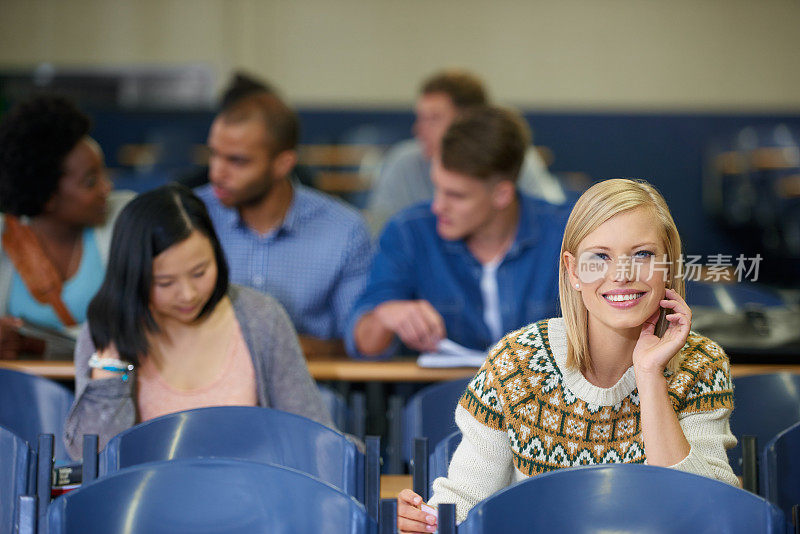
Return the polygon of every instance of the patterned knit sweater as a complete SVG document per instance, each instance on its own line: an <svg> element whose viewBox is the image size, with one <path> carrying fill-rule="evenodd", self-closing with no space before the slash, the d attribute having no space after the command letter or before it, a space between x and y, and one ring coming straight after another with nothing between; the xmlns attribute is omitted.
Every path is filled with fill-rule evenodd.
<svg viewBox="0 0 800 534"><path fill-rule="evenodd" d="M557 318L538 322L507 335L491 350L487 360L470 383L456 410L456 421L463 434L462 442L453 456L447 477L435 480L432 504L454 501L459 521L464 519L469 509L478 502L515 481L564 467L610 463L646 463L646 456L641 433L639 400L633 367L629 368L616 384L609 388L600 388L588 382L580 371L566 367L567 345L563 319ZM735 485L739 484L728 463L725 449L736 445L727 420L734 405L728 360L721 347L704 337L692 332L680 354L680 367L675 373L665 372L670 399L691 449L685 460L671 467L721 480Z"/></svg>

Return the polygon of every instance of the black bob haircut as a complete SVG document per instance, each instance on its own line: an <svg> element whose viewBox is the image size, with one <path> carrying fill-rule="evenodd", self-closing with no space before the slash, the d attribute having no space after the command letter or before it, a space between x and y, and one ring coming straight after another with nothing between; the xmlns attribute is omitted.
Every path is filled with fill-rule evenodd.
<svg viewBox="0 0 800 534"><path fill-rule="evenodd" d="M195 229L208 238L212 246L217 265L217 280L211 296L197 317L207 316L227 293L229 276L227 262L204 203L190 189L178 184L169 184L137 196L121 212L114 226L107 268L103 284L89 306L87 314L92 341L99 351L113 343L122 358L137 364L139 356L146 355L149 349L146 334L160 331L150 311L149 301L153 277L152 268L154 258L170 247L186 240Z"/></svg>
<svg viewBox="0 0 800 534"><path fill-rule="evenodd" d="M58 190L59 181L64 172L63 164L66 157L89 132L91 124L89 117L77 108L73 102L65 97L41 94L21 102L11 109L0 124L0 211L17 216L36 216L42 213L45 205Z"/></svg>

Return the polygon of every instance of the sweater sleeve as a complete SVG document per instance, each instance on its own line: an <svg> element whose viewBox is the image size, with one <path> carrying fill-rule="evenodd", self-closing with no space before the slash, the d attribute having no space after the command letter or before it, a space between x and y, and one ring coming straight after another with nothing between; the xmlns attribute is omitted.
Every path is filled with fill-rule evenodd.
<svg viewBox="0 0 800 534"><path fill-rule="evenodd" d="M680 462L670 467L678 470L701 475L728 483L735 486L739 486L739 481L733 472L728 460L726 450L736 445L737 440L730 431L729 420L731 410L725 408L706 412L694 413L681 418L679 421L685 436L691 447L689 454Z"/></svg>
<svg viewBox="0 0 800 534"><path fill-rule="evenodd" d="M455 452L448 469L448 475L435 480L433 484L434 495L429 502L434 505L445 503L455 503L457 520L461 523L475 504L510 484L513 477L513 460L503 412L503 398L493 372L493 359L491 354L469 385L456 409L455 421L462 433L462 440Z"/></svg>
<svg viewBox="0 0 800 534"><path fill-rule="evenodd" d="M461 442L455 451L448 469L447 477L437 478L433 483L433 495L428 503L435 506L443 503L455 503L457 521L462 522L466 517L470 509L479 502L512 483L513 471L512 455L506 432L488 427L479 421L460 405L456 408L455 421L463 435Z"/></svg>
<svg viewBox="0 0 800 534"><path fill-rule="evenodd" d="M83 434L97 434L99 438L99 448L103 449L110 438L134 425L136 415L133 397L135 372L127 382L123 382L120 378L90 379L91 370L87 362L95 349L91 339L87 322L83 327L79 335L74 353L76 396L65 423L64 440L68 452L73 459L81 459Z"/></svg>
<svg viewBox="0 0 800 534"><path fill-rule="evenodd" d="M679 370L670 381L670 393L681 427L690 446L690 452L684 459L671 467L679 470L701 475L738 486L739 482L728 461L726 450L735 446L737 441L731 432L729 420L733 407L733 389L728 358L721 347L712 341L696 334L691 334L687 344L688 353Z"/></svg>

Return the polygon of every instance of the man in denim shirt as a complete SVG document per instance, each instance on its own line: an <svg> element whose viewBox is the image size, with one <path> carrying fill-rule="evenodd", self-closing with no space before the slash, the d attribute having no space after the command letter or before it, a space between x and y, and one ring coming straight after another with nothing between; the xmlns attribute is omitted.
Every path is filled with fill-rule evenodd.
<svg viewBox="0 0 800 534"><path fill-rule="evenodd" d="M440 341L446 338L470 349L485 350L508 332L540 319L558 315L558 255L569 206L549 204L521 194L516 185L530 137L522 117L503 108L482 106L464 113L452 123L441 142L441 155L433 160L432 175L435 191L433 202L414 205L392 217L382 234L365 293L357 301L350 316L346 340L349 353L356 357L375 357L391 355L401 342L414 351L435 351Z"/></svg>

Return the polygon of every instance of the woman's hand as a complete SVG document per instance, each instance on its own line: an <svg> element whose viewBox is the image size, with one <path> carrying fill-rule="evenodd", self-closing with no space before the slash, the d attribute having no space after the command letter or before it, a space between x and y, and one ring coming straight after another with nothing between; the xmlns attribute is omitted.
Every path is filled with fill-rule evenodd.
<svg viewBox="0 0 800 534"><path fill-rule="evenodd" d="M398 503L397 512L398 510L397 525L399 533L427 533L434 532L437 526L437 522L435 517L423 511L417 507L423 502L421 496L408 489L403 489L399 494L397 499Z"/></svg>
<svg viewBox="0 0 800 534"><path fill-rule="evenodd" d="M645 321L633 353L633 363L638 376L641 373L662 374L671 358L677 354L684 345L691 329L692 314L690 308L677 292L668 288L665 294L665 299L660 301L660 306L672 312L665 315L669 325L661 338L657 337L654 332L660 309L659 309Z"/></svg>

